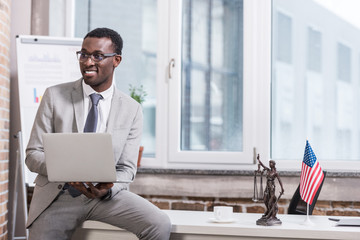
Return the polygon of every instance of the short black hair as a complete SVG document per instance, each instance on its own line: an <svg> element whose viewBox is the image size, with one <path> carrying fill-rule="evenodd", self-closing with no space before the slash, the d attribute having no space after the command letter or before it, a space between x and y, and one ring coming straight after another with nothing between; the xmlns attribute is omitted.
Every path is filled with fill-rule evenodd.
<svg viewBox="0 0 360 240"><path fill-rule="evenodd" d="M105 28L98 28L94 29L88 33L86 35L84 38L85 39L89 37L102 38L110 38L112 42L115 52L120 55L122 54L123 42L122 38L119 33L111 29L107 28L103 27Z"/></svg>

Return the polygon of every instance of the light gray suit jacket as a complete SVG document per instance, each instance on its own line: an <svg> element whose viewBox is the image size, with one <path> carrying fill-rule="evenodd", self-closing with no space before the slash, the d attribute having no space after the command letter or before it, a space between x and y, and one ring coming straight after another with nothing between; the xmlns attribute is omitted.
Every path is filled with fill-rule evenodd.
<svg viewBox="0 0 360 240"><path fill-rule="evenodd" d="M27 227L51 204L62 189L64 183L52 183L48 181L47 172L44 156L42 138L42 133L79 132L83 132L84 119L82 79L76 81L62 84L50 87L45 91L38 110L31 133L29 142L26 151L26 157L25 162L30 171L38 173L35 182L36 183L28 216ZM141 106L135 100L116 89L115 89L111 105L106 132L112 134L113 147L117 171L118 179L134 180L136 172L137 160L142 131L142 124L143 118ZM120 183L115 183L112 189L113 194L124 189L128 189L128 184Z"/></svg>

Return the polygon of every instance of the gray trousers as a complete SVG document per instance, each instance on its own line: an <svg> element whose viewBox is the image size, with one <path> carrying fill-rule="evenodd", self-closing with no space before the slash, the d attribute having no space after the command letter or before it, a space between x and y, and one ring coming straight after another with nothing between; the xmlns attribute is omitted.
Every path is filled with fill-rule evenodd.
<svg viewBox="0 0 360 240"><path fill-rule="evenodd" d="M154 240L166 240L170 238L171 225L169 217L154 205L145 199L137 195L126 190L123 190L113 196L110 200L89 199L83 195L74 198L66 191L61 192L58 197L32 224L29 229L29 240L70 240L72 235L78 226L87 220L94 220L107 223L127 230L135 234L139 239Z"/></svg>

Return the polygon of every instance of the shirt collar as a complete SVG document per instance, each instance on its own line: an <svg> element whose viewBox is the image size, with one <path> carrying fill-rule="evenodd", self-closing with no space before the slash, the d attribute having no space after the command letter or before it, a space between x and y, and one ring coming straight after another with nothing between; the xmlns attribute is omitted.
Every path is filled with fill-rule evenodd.
<svg viewBox="0 0 360 240"><path fill-rule="evenodd" d="M93 93L98 93L92 89L89 85L85 84L84 80L83 82L82 80L82 84L84 95L84 97L88 97ZM112 84L111 87L106 90L97 94L101 94L104 100L105 99L112 97L114 86L114 84Z"/></svg>

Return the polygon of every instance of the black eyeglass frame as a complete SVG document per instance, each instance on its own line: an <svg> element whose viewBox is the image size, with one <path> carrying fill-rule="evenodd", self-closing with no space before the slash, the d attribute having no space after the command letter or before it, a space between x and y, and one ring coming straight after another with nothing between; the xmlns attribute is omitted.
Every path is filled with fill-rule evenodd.
<svg viewBox="0 0 360 240"><path fill-rule="evenodd" d="M120 54L115 53L107 53L101 54L103 53L97 53L87 54L81 51L77 51L76 53L78 61L83 62L87 61L90 57L92 61L97 63L102 61L103 60L109 57L112 57ZM101 58L102 59L97 59L93 56L95 55L99 55ZM81 57L81 55L86 55L83 57Z"/></svg>

